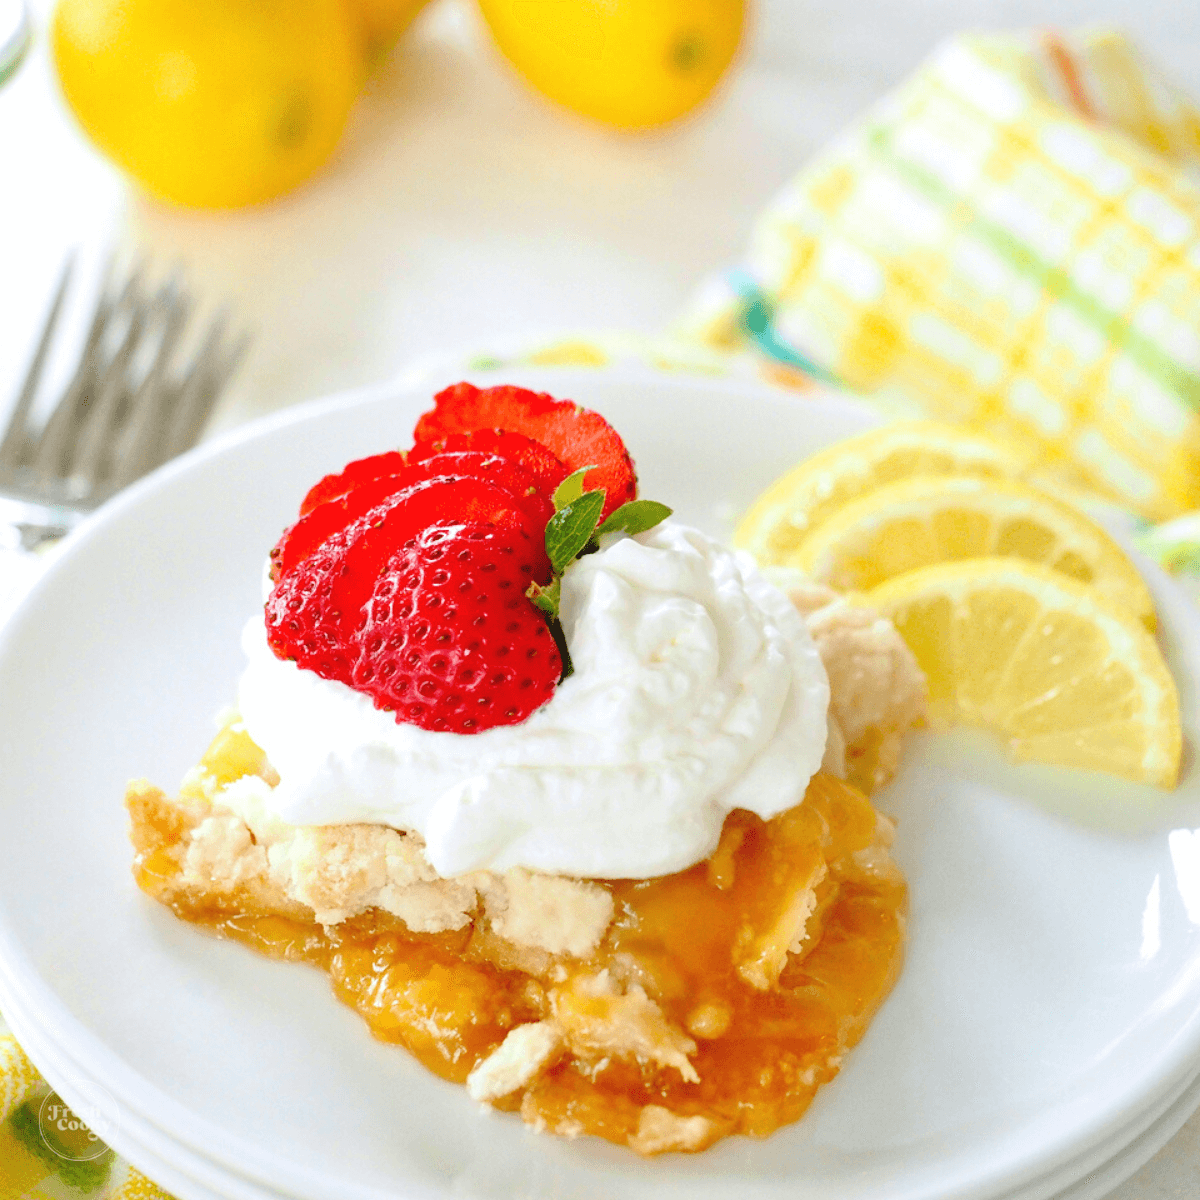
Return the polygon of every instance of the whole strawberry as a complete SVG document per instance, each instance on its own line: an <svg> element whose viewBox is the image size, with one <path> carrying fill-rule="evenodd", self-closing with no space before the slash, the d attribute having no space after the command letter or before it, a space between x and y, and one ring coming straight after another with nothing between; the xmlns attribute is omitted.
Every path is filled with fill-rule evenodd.
<svg viewBox="0 0 1200 1200"><path fill-rule="evenodd" d="M379 709L395 712L398 720L430 730L467 734L523 721L551 697L562 674L562 661L544 616L525 595L540 551L521 528L474 523L431 526L397 551L379 576L365 610L365 623L355 637L359 652L350 679L355 688L371 696Z"/></svg>

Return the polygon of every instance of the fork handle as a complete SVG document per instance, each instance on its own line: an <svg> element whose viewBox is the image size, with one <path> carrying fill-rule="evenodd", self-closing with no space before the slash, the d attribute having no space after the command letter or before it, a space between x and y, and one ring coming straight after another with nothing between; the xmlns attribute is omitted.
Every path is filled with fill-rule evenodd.
<svg viewBox="0 0 1200 1200"><path fill-rule="evenodd" d="M84 514L75 509L0 496L0 548L12 551L36 551L51 542L63 538L81 519Z"/></svg>

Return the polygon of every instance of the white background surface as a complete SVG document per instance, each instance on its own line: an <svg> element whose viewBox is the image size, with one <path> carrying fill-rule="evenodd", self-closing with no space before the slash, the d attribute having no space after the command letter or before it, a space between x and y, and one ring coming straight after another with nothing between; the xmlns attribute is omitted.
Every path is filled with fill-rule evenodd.
<svg viewBox="0 0 1200 1200"><path fill-rule="evenodd" d="M1011 0L762 0L742 68L711 108L668 134L630 138L598 129L548 107L511 76L455 0L439 0L373 80L331 169L302 192L273 206L238 214L206 215L167 210L136 198L76 134L57 99L41 43L0 96L0 407L13 392L63 258L70 245L83 245L95 259L117 227L146 250L158 269L179 265L207 302L231 301L257 342L217 422L224 426L305 398L387 377L416 360L536 333L603 328L664 328L705 273L737 255L757 211L813 150L913 68L940 38L958 29L1113 22L1127 28L1184 86L1200 89L1200 11L1193 0ZM1200 1116L1115 1195L1121 1200L1193 1200L1200 1188ZM48 0L36 0L41 25Z"/></svg>

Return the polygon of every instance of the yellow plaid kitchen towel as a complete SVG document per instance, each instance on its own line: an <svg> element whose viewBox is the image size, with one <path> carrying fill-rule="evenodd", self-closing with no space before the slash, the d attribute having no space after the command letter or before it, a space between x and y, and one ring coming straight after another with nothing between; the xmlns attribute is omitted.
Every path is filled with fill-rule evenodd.
<svg viewBox="0 0 1200 1200"><path fill-rule="evenodd" d="M166 1193L94 1138L66 1111L19 1046L0 1015L0 1200L172 1200Z"/></svg>
<svg viewBox="0 0 1200 1200"><path fill-rule="evenodd" d="M714 347L750 351L844 384L897 413L920 414L995 431L1033 445L1045 467L1157 521L1200 507L1200 111L1159 77L1122 35L1099 32L1075 35L961 36L947 43L906 83L802 170L759 220L745 263L706 288L684 320L682 331Z"/></svg>

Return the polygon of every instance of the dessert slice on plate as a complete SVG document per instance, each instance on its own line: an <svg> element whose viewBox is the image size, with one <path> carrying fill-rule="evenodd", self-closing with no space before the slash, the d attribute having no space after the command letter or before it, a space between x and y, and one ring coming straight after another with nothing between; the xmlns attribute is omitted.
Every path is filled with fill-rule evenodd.
<svg viewBox="0 0 1200 1200"><path fill-rule="evenodd" d="M277 957L316 964L382 1040L400 1043L438 1075L465 1084L470 1095L556 1134L593 1133L643 1153L702 1149L729 1133L765 1134L799 1117L863 1032L899 973L906 886L888 851L893 827L865 797L894 770L904 732L924 713L924 676L888 621L789 574L772 585L749 564L637 495L634 467L617 434L595 413L530 392L457 385L418 423L416 447L363 460L316 484L274 552L265 614L248 623L238 706L174 799L144 781L128 790L137 883L184 919Z"/></svg>

